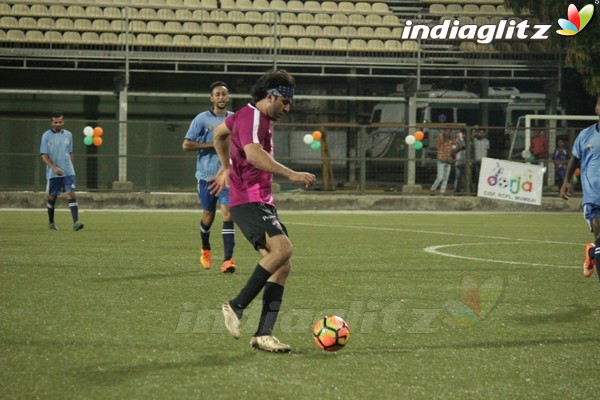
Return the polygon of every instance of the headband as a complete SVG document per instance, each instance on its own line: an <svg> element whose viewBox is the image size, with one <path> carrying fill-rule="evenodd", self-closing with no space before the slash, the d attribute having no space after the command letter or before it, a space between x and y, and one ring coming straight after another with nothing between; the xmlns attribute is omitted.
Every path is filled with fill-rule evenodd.
<svg viewBox="0 0 600 400"><path fill-rule="evenodd" d="M287 98L287 99L292 100L294 95L294 87L288 86L277 86L277 87L265 90L267 91L265 92L272 94L276 96Z"/></svg>

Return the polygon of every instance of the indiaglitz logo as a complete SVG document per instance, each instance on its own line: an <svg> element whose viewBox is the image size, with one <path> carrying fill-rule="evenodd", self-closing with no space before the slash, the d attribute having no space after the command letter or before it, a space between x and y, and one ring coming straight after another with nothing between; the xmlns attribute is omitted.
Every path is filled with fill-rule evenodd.
<svg viewBox="0 0 600 400"><path fill-rule="evenodd" d="M557 30L556 33L565 36L571 36L576 35L587 26L594 13L594 6L591 4L586 5L580 10L573 4L569 4L567 12L568 20L563 18L559 19L558 22L563 29Z"/></svg>

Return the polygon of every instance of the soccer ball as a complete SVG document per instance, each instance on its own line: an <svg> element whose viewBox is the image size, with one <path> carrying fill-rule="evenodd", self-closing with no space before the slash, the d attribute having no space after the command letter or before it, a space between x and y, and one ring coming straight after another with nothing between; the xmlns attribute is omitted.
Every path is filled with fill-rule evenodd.
<svg viewBox="0 0 600 400"><path fill-rule="evenodd" d="M317 321L313 329L314 340L320 348L326 351L336 351L344 347L348 342L350 334L350 329L347 323L341 318L337 316L326 316Z"/></svg>

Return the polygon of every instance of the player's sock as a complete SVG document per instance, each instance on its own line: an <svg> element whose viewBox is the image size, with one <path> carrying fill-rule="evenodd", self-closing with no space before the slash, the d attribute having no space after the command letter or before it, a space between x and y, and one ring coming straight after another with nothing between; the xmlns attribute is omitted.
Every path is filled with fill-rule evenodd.
<svg viewBox="0 0 600 400"><path fill-rule="evenodd" d="M200 234L202 242L202 249L209 250L211 249L210 244L209 237L210 239L210 227L206 226L202 221L200 224Z"/></svg>
<svg viewBox="0 0 600 400"><path fill-rule="evenodd" d="M47 203L47 209L49 221L49 223L54 223L54 217L55 205L56 199L54 200L48 200Z"/></svg>
<svg viewBox="0 0 600 400"><path fill-rule="evenodd" d="M232 259L233 255L233 252L235 244L234 235L235 234L234 225L233 221L224 221L222 228L222 234L224 250L224 260Z"/></svg>
<svg viewBox="0 0 600 400"><path fill-rule="evenodd" d="M72 199L68 199L68 205L71 212L72 218L74 223L78 221L78 204L76 198L70 198Z"/></svg>
<svg viewBox="0 0 600 400"><path fill-rule="evenodd" d="M248 280L246 284L235 298L230 301L231 306L240 318L243 311L252 301L255 298L265 285L267 281L272 274L261 266L262 265L258 264Z"/></svg>
<svg viewBox="0 0 600 400"><path fill-rule="evenodd" d="M596 270L597 273L600 280L600 273L598 269L600 266L600 237L595 240L595 247L591 249L590 250L590 251L594 251L594 254L590 254L590 256L594 258Z"/></svg>
<svg viewBox="0 0 600 400"><path fill-rule="evenodd" d="M255 336L271 335L278 316L281 304L284 287L274 282L267 282L264 287L263 296L263 304L258 328Z"/></svg>

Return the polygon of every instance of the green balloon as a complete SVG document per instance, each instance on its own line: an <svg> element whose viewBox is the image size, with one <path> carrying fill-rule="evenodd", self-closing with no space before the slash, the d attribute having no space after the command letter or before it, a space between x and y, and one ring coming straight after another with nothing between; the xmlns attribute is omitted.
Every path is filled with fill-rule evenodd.
<svg viewBox="0 0 600 400"><path fill-rule="evenodd" d="M92 145L93 143L93 136L85 136L84 139L84 144L88 146Z"/></svg>
<svg viewBox="0 0 600 400"><path fill-rule="evenodd" d="M415 141L412 145L415 150L421 150L423 147L423 143L420 141Z"/></svg>
<svg viewBox="0 0 600 400"><path fill-rule="evenodd" d="M321 142L317 140L314 140L310 145L311 149L315 150L319 150L321 147Z"/></svg>
<svg viewBox="0 0 600 400"><path fill-rule="evenodd" d="M572 185L576 185L579 181L577 176L572 176L571 181Z"/></svg>

